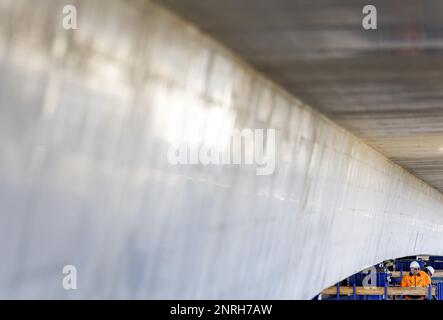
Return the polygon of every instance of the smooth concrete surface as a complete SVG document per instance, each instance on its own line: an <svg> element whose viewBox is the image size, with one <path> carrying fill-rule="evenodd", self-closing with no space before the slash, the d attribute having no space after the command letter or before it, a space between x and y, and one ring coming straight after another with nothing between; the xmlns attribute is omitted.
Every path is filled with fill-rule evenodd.
<svg viewBox="0 0 443 320"><path fill-rule="evenodd" d="M351 131L385 155L431 185L443 192L443 1L435 0L231 0L159 0L233 50L270 78L301 99ZM363 30L363 7L369 4L377 8L377 30Z"/></svg>
<svg viewBox="0 0 443 320"><path fill-rule="evenodd" d="M78 9L78 30L64 30L61 25L63 0L40 0L38 6L31 0L1 0L0 8L0 298L107 298L168 299L187 298L307 299L347 276L385 259L417 254L443 255L443 199L441 194L381 155L349 133L282 90L182 19L148 1L98 0L73 1ZM232 128L276 128L278 163L274 174L258 176L254 165L172 165L167 160L168 149L175 143L206 144L221 149ZM78 290L64 290L62 269L66 264L77 267Z"/></svg>

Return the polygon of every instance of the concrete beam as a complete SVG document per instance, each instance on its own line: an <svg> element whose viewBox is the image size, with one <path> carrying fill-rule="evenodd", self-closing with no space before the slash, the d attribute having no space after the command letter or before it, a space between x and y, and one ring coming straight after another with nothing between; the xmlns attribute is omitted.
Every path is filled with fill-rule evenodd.
<svg viewBox="0 0 443 320"><path fill-rule="evenodd" d="M77 0L79 30L64 30L61 25L61 1L41 0L37 9L32 0L0 1L0 245L0 298L155 298L308 299L347 276L385 259L417 254L443 255L443 199L440 193L381 155L351 134L287 93L184 20L148 1ZM277 165L274 174L258 176L255 165L174 165L167 161L168 150L175 144L184 143L193 148L205 144L222 150L233 128L276 129ZM75 265L78 271L78 290L63 290L63 265Z"/></svg>

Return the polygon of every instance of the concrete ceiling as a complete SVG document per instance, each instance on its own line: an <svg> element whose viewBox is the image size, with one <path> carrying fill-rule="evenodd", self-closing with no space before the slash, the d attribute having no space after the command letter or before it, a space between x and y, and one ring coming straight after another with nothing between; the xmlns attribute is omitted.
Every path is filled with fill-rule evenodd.
<svg viewBox="0 0 443 320"><path fill-rule="evenodd" d="M158 0L240 55L257 69L314 108L322 112L366 141L382 153L431 185L443 192L443 0L223 0ZM375 5L378 12L378 30L368 30L362 28L362 8L367 4Z"/></svg>

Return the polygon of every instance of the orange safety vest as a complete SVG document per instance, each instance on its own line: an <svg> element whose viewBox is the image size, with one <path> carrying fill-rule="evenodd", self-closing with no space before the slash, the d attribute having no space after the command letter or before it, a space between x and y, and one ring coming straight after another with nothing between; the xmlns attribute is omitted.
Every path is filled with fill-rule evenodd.
<svg viewBox="0 0 443 320"><path fill-rule="evenodd" d="M418 274L414 275L411 273L406 274L402 279L401 283L401 287L421 287L428 288L428 287L431 283L431 281L430 276L423 271L420 270ZM404 298L408 300L411 299L418 299L423 300L425 296L417 296L411 297L407 296Z"/></svg>

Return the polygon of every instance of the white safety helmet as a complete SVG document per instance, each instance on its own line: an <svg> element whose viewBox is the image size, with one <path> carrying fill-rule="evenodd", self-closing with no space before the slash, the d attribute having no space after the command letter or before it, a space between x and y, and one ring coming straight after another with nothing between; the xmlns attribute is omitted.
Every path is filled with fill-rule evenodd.
<svg viewBox="0 0 443 320"><path fill-rule="evenodd" d="M420 269L420 266L418 262L416 261L414 261L410 263L410 268L413 268Z"/></svg>
<svg viewBox="0 0 443 320"><path fill-rule="evenodd" d="M427 266L426 269L430 272L431 276L433 275L435 271L433 267L431 266Z"/></svg>

